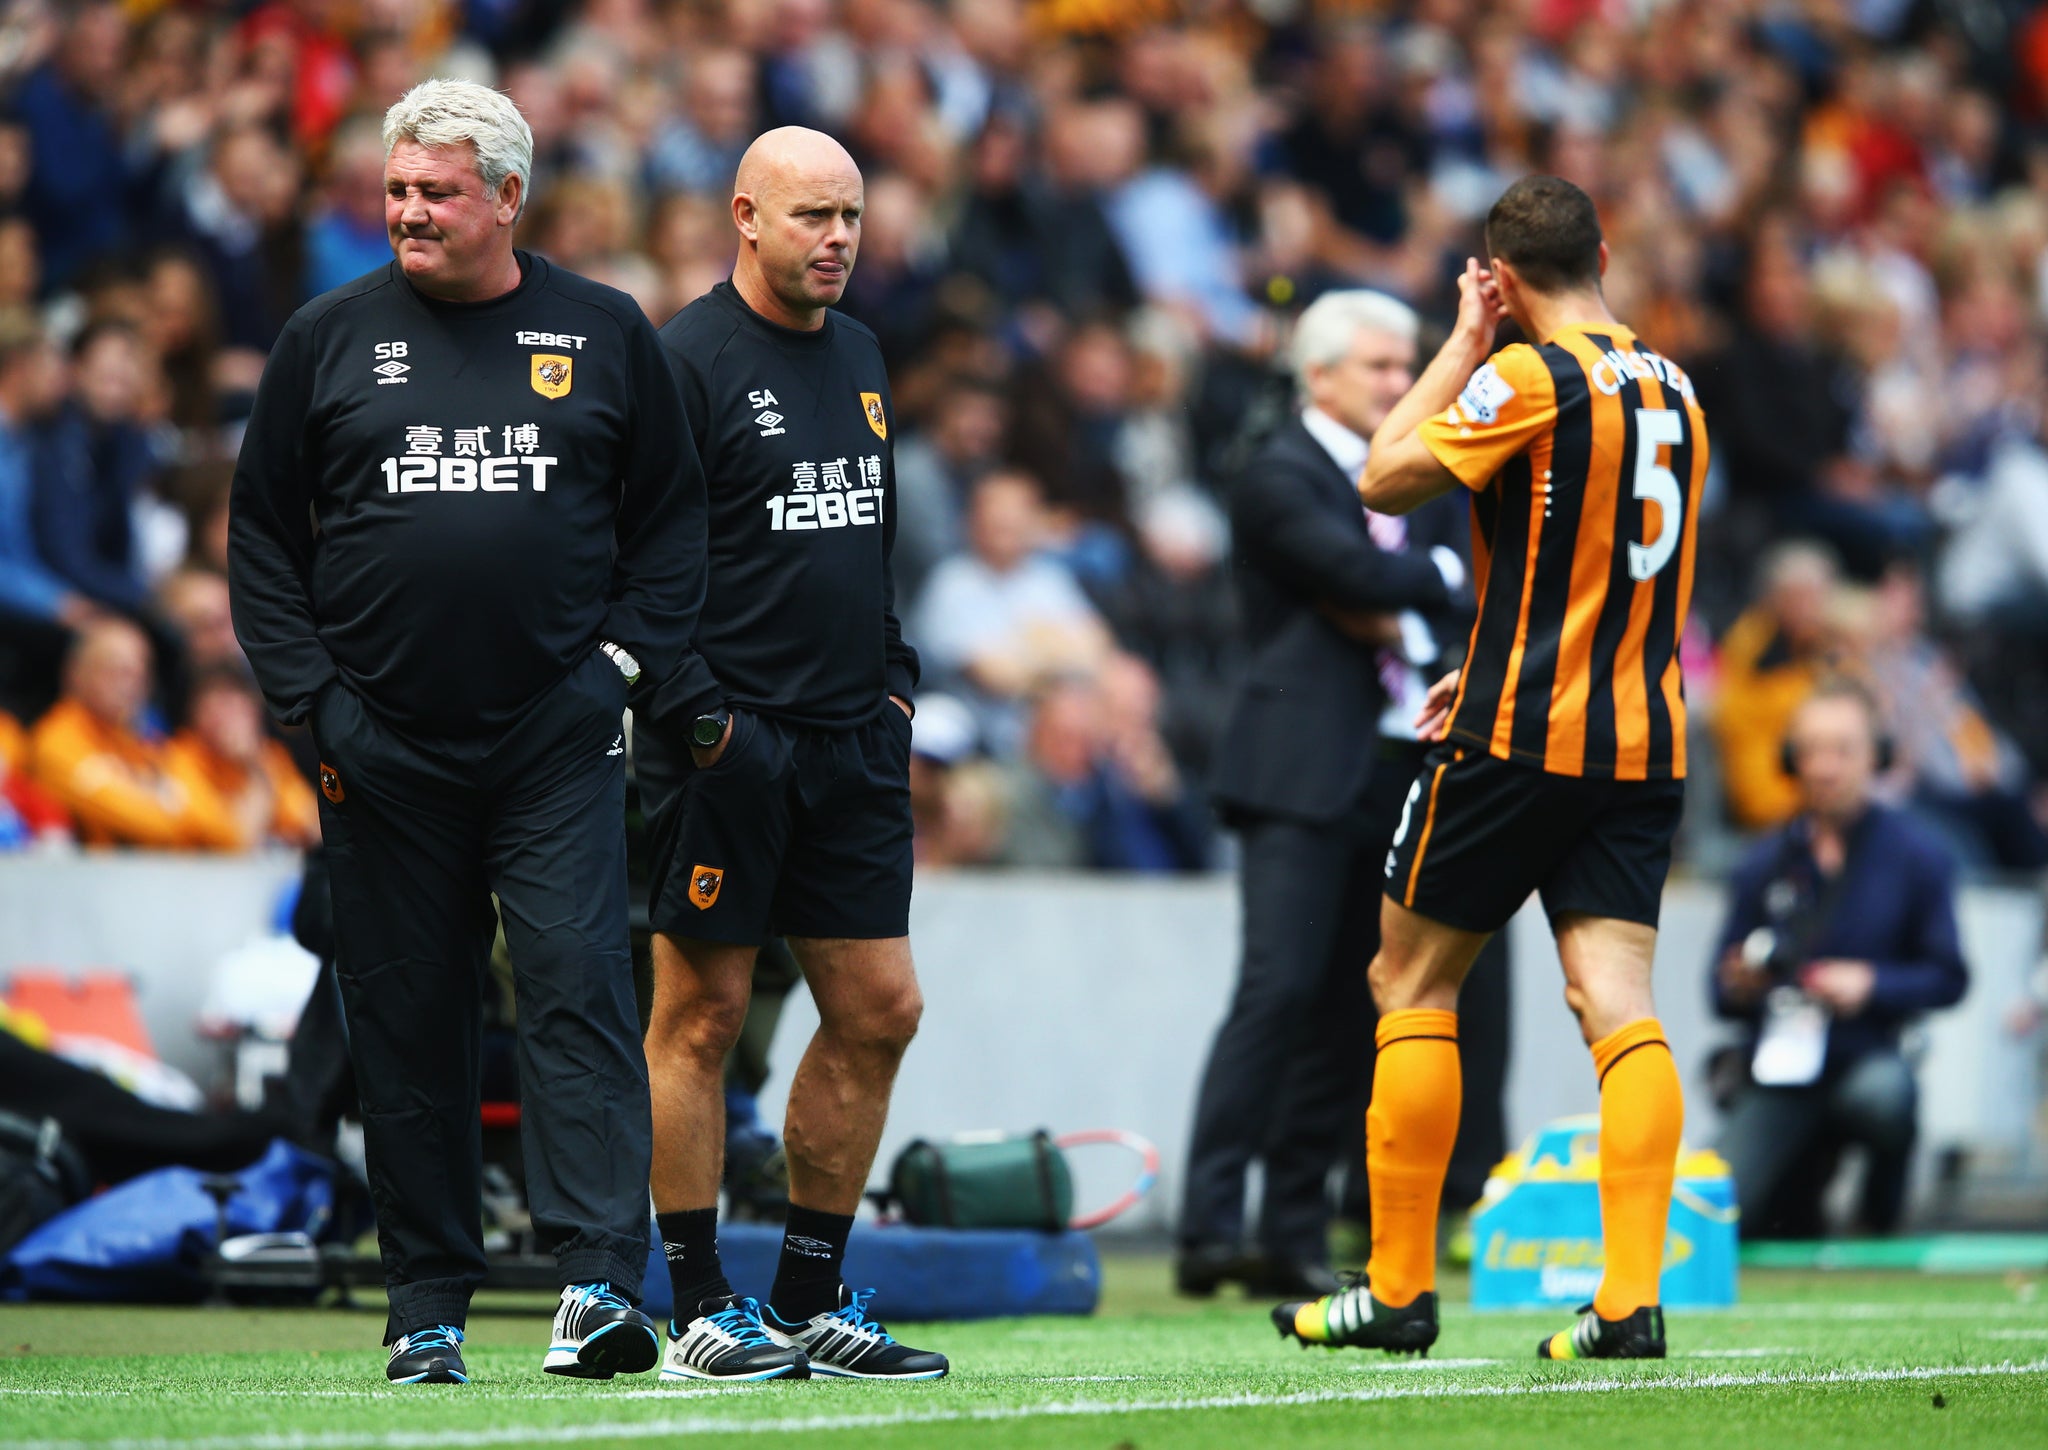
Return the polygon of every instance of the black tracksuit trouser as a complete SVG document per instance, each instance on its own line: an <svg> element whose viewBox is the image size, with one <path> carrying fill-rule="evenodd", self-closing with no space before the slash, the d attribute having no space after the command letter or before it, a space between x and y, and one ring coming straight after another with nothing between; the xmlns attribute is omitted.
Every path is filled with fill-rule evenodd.
<svg viewBox="0 0 2048 1450"><path fill-rule="evenodd" d="M1331 1170L1341 1163L1349 1175L1345 1200L1363 1199L1363 1114L1371 1094L1376 1015L1365 973L1378 947L1385 856L1424 751L1389 745L1354 808L1334 823L1310 824L1271 816L1240 819L1243 932L1240 974L1228 1012L1214 1041L1198 1093L1179 1234L1184 1245L1238 1245L1243 1239L1247 1166L1258 1158L1264 1171L1257 1240L1268 1257L1298 1263L1326 1262ZM1481 955L1460 999L1465 1099L1458 1154L1484 1158L1478 1181L1501 1155L1501 1096L1506 1064L1507 990L1504 942L1498 937Z"/></svg>
<svg viewBox="0 0 2048 1450"><path fill-rule="evenodd" d="M624 826L623 677L595 651L497 739L416 742L381 722L343 685L324 690L312 714L323 763L323 830L332 877L338 975L363 1116L368 1174L391 1305L385 1342L436 1323L460 1327L485 1266L481 1227L480 1062L482 1005L497 899L515 975L522 1139L530 1213L540 1241L555 1252L563 1285L603 1280L637 1300L647 1257L651 1110L630 965Z"/></svg>

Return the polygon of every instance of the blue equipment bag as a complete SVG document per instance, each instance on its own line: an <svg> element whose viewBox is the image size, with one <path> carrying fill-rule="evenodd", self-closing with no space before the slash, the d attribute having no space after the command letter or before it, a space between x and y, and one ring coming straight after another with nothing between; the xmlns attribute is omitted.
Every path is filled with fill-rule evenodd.
<svg viewBox="0 0 2048 1450"><path fill-rule="evenodd" d="M852 1229L843 1276L849 1286L878 1288L871 1310L877 1318L896 1321L964 1319L1037 1314L1092 1314L1100 1298L1101 1270L1093 1241L1086 1233L1025 1230L953 1230L860 1222ZM766 1300L775 1272L784 1232L780 1226L752 1224L720 1225L717 1244L728 1277L738 1293ZM658 1321L674 1313L670 1278L657 1233L651 1246L642 1309Z"/></svg>
<svg viewBox="0 0 2048 1450"><path fill-rule="evenodd" d="M1593 1299L1604 1265L1598 1183L1599 1120L1595 1115L1554 1120L1495 1168L1473 1220L1472 1303L1483 1308L1574 1307ZM1664 1308L1729 1306L1736 1302L1738 1213L1733 1181L1726 1163L1711 1151L1680 1152L1659 1290Z"/></svg>
<svg viewBox="0 0 2048 1450"><path fill-rule="evenodd" d="M49 1219L20 1241L0 1264L0 1298L15 1300L34 1298L122 1302L196 1301L206 1293L205 1260L214 1248L218 1210L200 1184L210 1175L188 1168L165 1168L136 1177ZM242 1187L227 1203L228 1235L319 1229L332 1212L332 1164L279 1138L258 1161L232 1175Z"/></svg>

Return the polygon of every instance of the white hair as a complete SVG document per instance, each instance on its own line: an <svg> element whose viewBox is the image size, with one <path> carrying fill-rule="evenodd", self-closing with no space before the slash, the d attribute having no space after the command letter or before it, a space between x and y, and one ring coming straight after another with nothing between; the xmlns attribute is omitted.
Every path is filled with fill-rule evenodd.
<svg viewBox="0 0 2048 1450"><path fill-rule="evenodd" d="M381 133L387 157L399 140L411 140L424 147L442 147L467 142L474 148L477 169L488 193L495 198L508 176L520 176L522 210L530 193L534 142L530 127L512 100L499 91L472 81L434 78L416 85L386 111Z"/></svg>
<svg viewBox="0 0 2048 1450"><path fill-rule="evenodd" d="M1816 584L1822 587L1832 586L1839 576L1839 564L1836 556L1826 545L1811 540L1796 538L1773 544L1763 552L1756 571L1761 593L1768 594L1799 584Z"/></svg>
<svg viewBox="0 0 2048 1450"><path fill-rule="evenodd" d="M1290 358L1297 382L1306 384L1306 371L1312 366L1329 366L1339 361L1351 350L1358 332L1369 328L1413 342L1419 332L1418 316L1408 305L1389 295L1368 288L1327 292L1306 308L1297 321L1291 341Z"/></svg>

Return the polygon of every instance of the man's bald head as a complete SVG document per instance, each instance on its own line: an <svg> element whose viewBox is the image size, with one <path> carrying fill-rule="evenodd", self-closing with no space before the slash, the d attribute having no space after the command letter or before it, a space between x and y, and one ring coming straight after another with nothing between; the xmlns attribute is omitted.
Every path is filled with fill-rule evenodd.
<svg viewBox="0 0 2048 1450"><path fill-rule="evenodd" d="M824 308L839 302L854 266L865 194L860 170L845 148L828 134L802 127L781 127L763 134L744 153L737 172L731 213L742 242L732 281L750 307L773 322L806 331L822 326Z"/></svg>
<svg viewBox="0 0 2048 1450"><path fill-rule="evenodd" d="M806 184L861 184L861 173L851 154L834 138L823 132L799 126L786 126L767 131L755 139L743 155L737 168L735 192L759 196L778 187L802 189Z"/></svg>

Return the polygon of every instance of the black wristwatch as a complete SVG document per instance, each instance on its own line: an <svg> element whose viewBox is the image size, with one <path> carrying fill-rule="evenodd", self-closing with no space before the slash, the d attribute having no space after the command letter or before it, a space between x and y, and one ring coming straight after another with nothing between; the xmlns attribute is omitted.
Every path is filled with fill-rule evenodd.
<svg viewBox="0 0 2048 1450"><path fill-rule="evenodd" d="M691 745L701 749L710 749L719 745L731 721L731 714L729 710L722 708L717 711L696 717L691 727Z"/></svg>

